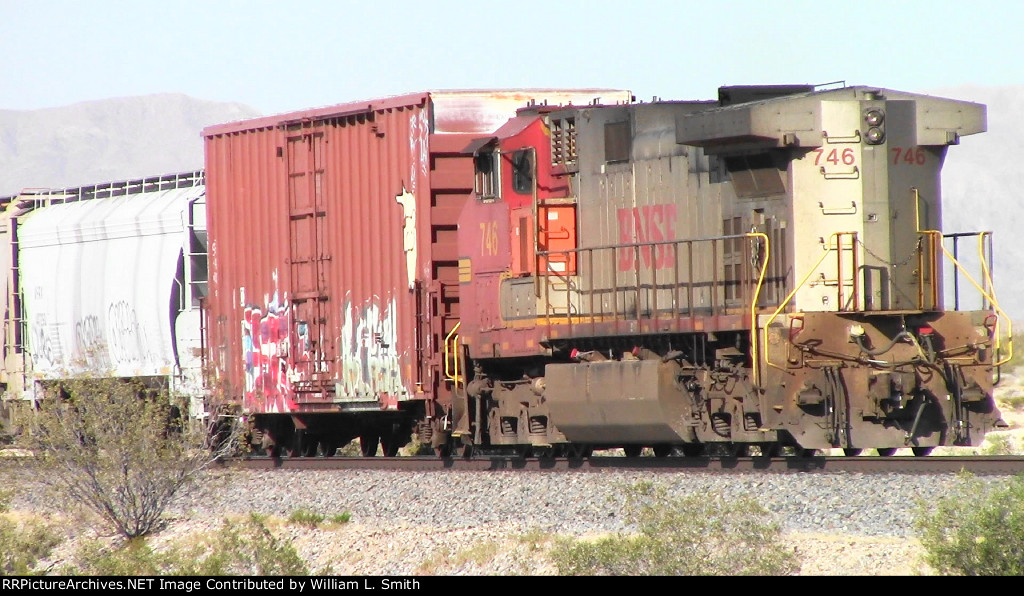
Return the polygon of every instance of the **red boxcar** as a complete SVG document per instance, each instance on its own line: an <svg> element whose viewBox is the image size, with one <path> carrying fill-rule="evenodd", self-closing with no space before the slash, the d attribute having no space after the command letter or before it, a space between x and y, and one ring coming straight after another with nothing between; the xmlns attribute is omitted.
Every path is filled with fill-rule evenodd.
<svg viewBox="0 0 1024 596"><path fill-rule="evenodd" d="M464 151L476 138L490 134L530 102L556 104L616 103L630 100L627 90L525 90L428 92L328 107L205 128L210 274L206 316L206 356L224 397L239 405L265 434L264 443L293 450L330 452L341 442L360 436L366 453L375 453L378 437L387 454L403 444L414 424L427 433L445 430L448 399L443 343L459 319L457 221L465 199L473 188L473 163Z"/></svg>

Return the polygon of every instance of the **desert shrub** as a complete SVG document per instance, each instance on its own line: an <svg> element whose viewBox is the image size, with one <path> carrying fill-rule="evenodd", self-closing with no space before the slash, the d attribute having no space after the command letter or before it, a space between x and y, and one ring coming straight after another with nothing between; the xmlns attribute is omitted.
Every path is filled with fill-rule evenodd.
<svg viewBox="0 0 1024 596"><path fill-rule="evenodd" d="M233 447L237 437L220 435L221 442L213 443L213 435L206 426L180 418L166 391L153 391L135 380L79 377L50 388L29 425L29 432L20 437L21 442L36 453L35 463L42 465L38 478L70 502L90 510L126 539L145 535L161 527L163 510L184 490L193 486L200 472Z"/></svg>
<svg viewBox="0 0 1024 596"><path fill-rule="evenodd" d="M86 545L79 554L77 566L63 570L68 574L133 576L148 575L220 576L229 575L308 575L309 571L295 549L290 544L275 537L259 516L251 516L241 521L226 520L218 531L191 544L173 544L159 551L154 550L144 537L128 540L114 548L106 548L93 544Z"/></svg>
<svg viewBox="0 0 1024 596"><path fill-rule="evenodd" d="M358 457L362 454L359 440L358 438L351 441L337 450L336 455L340 457Z"/></svg>
<svg viewBox="0 0 1024 596"><path fill-rule="evenodd" d="M26 575L32 573L36 564L49 555L62 540L56 531L45 523L30 519L16 521L7 513L12 492L8 491L0 491L0 575Z"/></svg>
<svg viewBox="0 0 1024 596"><path fill-rule="evenodd" d="M1006 408L1013 410L1020 410L1024 409L1024 393L1020 394L1010 395L1004 396L1001 400L1001 406L1005 405ZM1024 342L1021 342L1020 350L1024 350Z"/></svg>
<svg viewBox="0 0 1024 596"><path fill-rule="evenodd" d="M1024 367L1024 334L1014 333L1012 340L1012 353L1010 361L1006 365L1006 370L1013 371L1020 367ZM1008 351L1009 346L1005 345L1005 340L1004 345L1000 348L1003 355Z"/></svg>
<svg viewBox="0 0 1024 596"><path fill-rule="evenodd" d="M559 539L550 554L561 575L779 575L796 573L799 569L798 557L782 543L780 526L770 519L769 512L751 498L727 499L712 495L696 495L672 499L665 491L647 482L627 488L625 515L638 528L638 533L621 533L591 541L565 538Z"/></svg>
<svg viewBox="0 0 1024 596"><path fill-rule="evenodd" d="M344 513L336 514L331 516L330 521L335 524L340 525L345 524L351 521L351 513L347 512L342 512Z"/></svg>
<svg viewBox="0 0 1024 596"><path fill-rule="evenodd" d="M986 438L986 442L984 446L981 450L981 454L986 455L1013 455L1015 452L1015 446L1012 437L1006 434L1001 434L991 433Z"/></svg>
<svg viewBox="0 0 1024 596"><path fill-rule="evenodd" d="M293 510L289 517L289 522L295 524L304 525L313 528L317 527L325 520L325 516L308 509L300 508L299 509Z"/></svg>
<svg viewBox="0 0 1024 596"><path fill-rule="evenodd" d="M966 478L956 494L940 498L936 502L920 502L915 518L915 527L925 552L925 561L939 573L953 575L997 575L1024 576L1024 474L1002 483L986 483L974 478Z"/></svg>

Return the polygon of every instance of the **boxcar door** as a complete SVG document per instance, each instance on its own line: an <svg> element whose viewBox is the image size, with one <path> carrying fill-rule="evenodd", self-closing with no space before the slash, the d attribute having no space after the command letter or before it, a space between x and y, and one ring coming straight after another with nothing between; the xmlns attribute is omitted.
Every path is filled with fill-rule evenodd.
<svg viewBox="0 0 1024 596"><path fill-rule="evenodd" d="M290 256L289 260L290 284L292 350L291 359L298 378L293 381L297 401L322 401L328 399L332 364L335 359L334 348L329 331L329 288L326 263L330 258L327 249L327 214L323 180L324 175L323 154L324 132L315 125L299 124L289 128L287 136Z"/></svg>

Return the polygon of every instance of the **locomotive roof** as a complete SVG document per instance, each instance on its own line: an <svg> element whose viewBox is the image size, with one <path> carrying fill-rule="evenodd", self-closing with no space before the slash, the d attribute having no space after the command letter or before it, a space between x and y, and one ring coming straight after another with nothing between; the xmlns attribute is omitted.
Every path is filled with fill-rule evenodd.
<svg viewBox="0 0 1024 596"><path fill-rule="evenodd" d="M813 91L724 106L713 107L693 113L678 115L676 122L676 142L683 144L707 147L728 139L749 139L771 146L792 146L815 147L822 144L822 104L831 100L883 101L888 100L911 100L915 101L917 143L921 145L943 145L959 143L959 137L986 131L987 125L986 106L977 103L868 86L854 86L835 89Z"/></svg>

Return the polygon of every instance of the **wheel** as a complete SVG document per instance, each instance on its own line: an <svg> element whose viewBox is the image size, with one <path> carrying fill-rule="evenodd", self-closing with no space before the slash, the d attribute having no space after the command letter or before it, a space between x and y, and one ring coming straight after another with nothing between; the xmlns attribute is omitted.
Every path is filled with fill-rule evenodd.
<svg viewBox="0 0 1024 596"><path fill-rule="evenodd" d="M393 457L397 456L399 450L402 446L397 438L397 433L389 436L382 436L380 442L384 457Z"/></svg>
<svg viewBox="0 0 1024 596"><path fill-rule="evenodd" d="M316 457L331 457L336 453L337 448L334 442L328 439L322 439L317 442L316 451Z"/></svg>
<svg viewBox="0 0 1024 596"><path fill-rule="evenodd" d="M302 438L302 442L300 446L300 451L303 457L313 457L318 456L320 441L314 436L307 435Z"/></svg>
<svg viewBox="0 0 1024 596"><path fill-rule="evenodd" d="M536 458L549 461L555 459L556 455L555 448L552 446L533 446L533 454Z"/></svg>
<svg viewBox="0 0 1024 596"><path fill-rule="evenodd" d="M566 454L569 459L574 459L578 460L588 458L592 455L593 449L585 444L571 444L566 447Z"/></svg>
<svg viewBox="0 0 1024 596"><path fill-rule="evenodd" d="M879 456L885 456L883 457L893 456L896 452L897 448L877 448L876 451Z"/></svg>
<svg viewBox="0 0 1024 596"><path fill-rule="evenodd" d="M928 455L933 451L934 447L928 446L926 447L913 447L912 450L914 456L920 457L924 457Z"/></svg>
<svg viewBox="0 0 1024 596"><path fill-rule="evenodd" d="M684 443L681 448L682 452L685 457L700 457L705 455L705 445L700 443Z"/></svg>
<svg viewBox="0 0 1024 596"><path fill-rule="evenodd" d="M762 443L761 446L761 453L763 457L769 458L773 458L778 457L781 453L781 446L777 443Z"/></svg>
<svg viewBox="0 0 1024 596"><path fill-rule="evenodd" d="M374 435L364 435L359 437L360 449L361 455L364 457L372 457L377 455L379 442L380 440L378 436Z"/></svg>
<svg viewBox="0 0 1024 596"><path fill-rule="evenodd" d="M668 457L672 452L672 446L668 444L660 444L654 446L653 450L656 457Z"/></svg>
<svg viewBox="0 0 1024 596"><path fill-rule="evenodd" d="M640 445L624 445L623 448L626 457L638 457L641 455L643 447Z"/></svg>
<svg viewBox="0 0 1024 596"><path fill-rule="evenodd" d="M862 453L862 449L858 448L844 448L843 451L845 456L852 457L858 456Z"/></svg>
<svg viewBox="0 0 1024 596"><path fill-rule="evenodd" d="M746 444L733 443L726 448L729 457L745 457L749 456L750 452L749 446Z"/></svg>
<svg viewBox="0 0 1024 596"><path fill-rule="evenodd" d="M817 455L818 451L817 449L795 447L795 453L798 457L805 458L809 458L813 457Z"/></svg>

